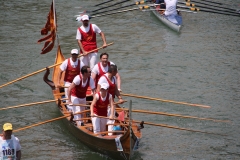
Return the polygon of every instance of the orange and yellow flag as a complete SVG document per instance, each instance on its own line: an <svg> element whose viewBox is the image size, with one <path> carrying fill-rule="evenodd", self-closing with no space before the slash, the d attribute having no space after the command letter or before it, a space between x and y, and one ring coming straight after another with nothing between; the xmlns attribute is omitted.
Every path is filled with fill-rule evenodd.
<svg viewBox="0 0 240 160"><path fill-rule="evenodd" d="M55 41L56 35L56 28L55 11L54 3L53 0L51 6L47 19L47 21L44 28L41 29L41 35L48 35L38 40L38 43L43 42L45 42L44 46L43 46L41 54L44 54L51 51L53 49ZM49 33L50 31L50 35Z"/></svg>

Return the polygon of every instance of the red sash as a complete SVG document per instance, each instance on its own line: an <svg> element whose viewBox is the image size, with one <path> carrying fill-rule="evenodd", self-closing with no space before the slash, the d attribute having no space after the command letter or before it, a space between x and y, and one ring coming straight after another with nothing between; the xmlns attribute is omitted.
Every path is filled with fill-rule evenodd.
<svg viewBox="0 0 240 160"><path fill-rule="evenodd" d="M67 82L72 83L73 80L75 76L78 76L76 75L80 74L80 61L78 58L78 64L76 68L74 68L72 67L70 61L70 57L68 60L67 68L65 74L64 81Z"/></svg>
<svg viewBox="0 0 240 160"><path fill-rule="evenodd" d="M81 36L81 42L84 49L84 50L88 52L89 51L93 50L97 48L96 38L96 34L93 30L92 28L92 24L90 24L90 28L88 32L86 33L82 31L80 27L78 28L80 32ZM82 53L81 49L80 52Z"/></svg>
<svg viewBox="0 0 240 160"><path fill-rule="evenodd" d="M109 78L105 75L103 75L106 79L108 82L109 86L108 91L112 96L114 99L115 97L115 91L116 83L114 78L113 77L114 81L112 84L112 81L108 79Z"/></svg>
<svg viewBox="0 0 240 160"><path fill-rule="evenodd" d="M71 95L79 98L85 98L86 97L86 93L90 83L90 78L88 78L87 83L85 87L82 87L82 76L83 75L79 74L80 78L80 84L75 86L76 87L71 90Z"/></svg>
<svg viewBox="0 0 240 160"><path fill-rule="evenodd" d="M101 97L100 92L96 93L98 94L99 98L96 103L96 104L93 109L94 114L95 114L99 116L105 116L105 117L107 116L107 112L109 101L109 94L108 92L105 100L104 102Z"/></svg>
<svg viewBox="0 0 240 160"><path fill-rule="evenodd" d="M98 62L98 69L99 73L96 75L95 82L95 88L97 88L98 80L99 82L100 77L106 73L108 72L104 72L101 67L101 62ZM110 66L110 62L108 62L107 66L108 64L108 68Z"/></svg>

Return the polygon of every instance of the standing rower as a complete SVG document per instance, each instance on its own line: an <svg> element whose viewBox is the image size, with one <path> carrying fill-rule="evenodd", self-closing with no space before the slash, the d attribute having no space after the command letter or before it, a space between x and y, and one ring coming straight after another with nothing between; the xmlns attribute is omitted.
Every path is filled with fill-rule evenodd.
<svg viewBox="0 0 240 160"><path fill-rule="evenodd" d="M79 54L78 49L72 49L71 52L71 58L66 59L60 66L60 73L59 73L57 82L56 87L61 87L60 82L60 81L62 77L63 72L65 71L64 80L64 86L66 86L66 88L64 88L65 92L65 97L68 98L67 91L68 93L68 88L72 82L75 76L79 75L82 66L80 60L79 61L78 56ZM66 106L69 108L67 109L72 110L72 107L68 105ZM68 102L67 100L66 102Z"/></svg>
<svg viewBox="0 0 240 160"><path fill-rule="evenodd" d="M76 38L80 49L83 56L80 58L84 65L88 65L92 69L96 63L97 57L97 51L87 54L86 53L97 48L96 32L97 33L99 33L102 39L103 43L103 48L107 47L106 39L104 34L97 25L89 23L89 17L88 15L84 15L82 17L81 16L82 26L77 29L77 31Z"/></svg>

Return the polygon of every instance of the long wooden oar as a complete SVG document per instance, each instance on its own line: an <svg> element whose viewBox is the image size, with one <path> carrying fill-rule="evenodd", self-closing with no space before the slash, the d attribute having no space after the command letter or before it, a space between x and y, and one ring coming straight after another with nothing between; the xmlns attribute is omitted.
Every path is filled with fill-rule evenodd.
<svg viewBox="0 0 240 160"><path fill-rule="evenodd" d="M18 105L4 108L0 108L0 112L2 110L5 110L10 109L23 107L35 105L47 103L58 101L58 99L54 99L56 100L48 100L39 102L35 102L31 103ZM61 100L65 100L68 98L62 98L64 99L59 99Z"/></svg>
<svg viewBox="0 0 240 160"><path fill-rule="evenodd" d="M200 5L196 5L192 3L184 2L179 2L177 3L184 4L187 6L194 7L201 7L206 9L210 9L214 11L227 12L228 13L239 14L235 11L231 11L221 10L214 8ZM221 7L215 6L219 8Z"/></svg>
<svg viewBox="0 0 240 160"><path fill-rule="evenodd" d="M105 4L112 1L113 0L109 0L95 5L95 6L99 6L100 5Z"/></svg>
<svg viewBox="0 0 240 160"><path fill-rule="evenodd" d="M198 107L206 108L210 108L210 106L198 104L194 104L185 102L181 102L177 101L169 100L164 99L156 98L149 97L136 95L130 94L121 93L122 96L125 96L139 98L153 100L164 102L173 103L178 104L191 106Z"/></svg>
<svg viewBox="0 0 240 160"><path fill-rule="evenodd" d="M150 11L155 11L153 10L157 11L155 10L160 11L165 11L165 9L148 9L146 10L142 10L143 12ZM177 11L191 13L198 13L196 12L187 10L177 9Z"/></svg>
<svg viewBox="0 0 240 160"><path fill-rule="evenodd" d="M0 88L1 88L8 85L21 80L34 75L38 73L42 72L46 70L46 68L42 68L44 69L41 69L32 73L28 74L29 75L26 75L14 80L0 86ZM55 64L47 67L48 68L52 68L61 64L62 63L57 63L59 64Z"/></svg>
<svg viewBox="0 0 240 160"><path fill-rule="evenodd" d="M119 4L124 3L128 1L131 1L129 0L123 0L125 1L118 2L113 4L109 6L104 7L91 11L94 12L107 8L114 6Z"/></svg>
<svg viewBox="0 0 240 160"><path fill-rule="evenodd" d="M236 11L234 9L230 8L222 7L213 5L206 3L193 0L184 0L187 2L193 2L206 5L211 6L212 6L220 8L229 10L234 11Z"/></svg>
<svg viewBox="0 0 240 160"><path fill-rule="evenodd" d="M167 116L171 116L185 118L189 118L201 120L207 120L217 122L221 122L228 123L231 121L227 120L220 120L209 118L202 118L193 116L189 116L177 114L173 114L164 112L156 112L144 110L132 110L132 112L144 113L151 114L163 115ZM116 108L116 110L127 110L129 109L120 108Z"/></svg>
<svg viewBox="0 0 240 160"><path fill-rule="evenodd" d="M92 105L80 104L75 104L63 103L64 105L67 104L71 106L90 106ZM114 105L119 104L123 104L119 102L115 102L117 103L113 103ZM126 102L128 101L123 101L123 103Z"/></svg>
<svg viewBox="0 0 240 160"><path fill-rule="evenodd" d="M97 48L86 53L87 56L88 54L96 51L103 48L103 46L102 46L98 48ZM106 47L111 45L115 43L112 42L108 44L107 43ZM80 57L84 55L81 54L77 57Z"/></svg>
<svg viewBox="0 0 240 160"><path fill-rule="evenodd" d="M69 112L67 113L70 115L66 115L59 117L55 118L41 122L28 126L14 130L13 131L13 132L17 132L23 130L37 126L48 123L59 120L61 120L61 119L69 117L73 115L84 113L86 111L81 111L83 112L79 112L72 114Z"/></svg>
<svg viewBox="0 0 240 160"><path fill-rule="evenodd" d="M129 5L123 6L109 10L105 11L103 11L95 13L92 15L91 16L103 13L106 13L112 11L116 11L116 10L128 7L136 5L144 4L145 3L150 1L145 1L147 0L143 1L138 1L134 3Z"/></svg>
<svg viewBox="0 0 240 160"><path fill-rule="evenodd" d="M239 15L235 14L231 14L219 12L206 10L197 8L193 8L185 6L177 5L178 7L182 8L186 8L191 10L192 11L200 11L204 12L213 13L225 15L234 16L240 17L240 13Z"/></svg>
<svg viewBox="0 0 240 160"><path fill-rule="evenodd" d="M41 69L39 70L29 74L21 77L12 81L9 82L0 86L0 88L1 88L8 85L21 80L34 75L38 73L42 72L46 70L46 68ZM100 47L91 51L87 52L87 54L90 53L95 52L95 51L103 48L103 46ZM48 68L52 68L61 64L62 64L62 62L57 64L56 64L46 67ZM114 42L107 44L107 46L114 44L112 43Z"/></svg>
<svg viewBox="0 0 240 160"><path fill-rule="evenodd" d="M143 6L136 8L134 8L123 10L110 13L103 14L91 16L89 17L92 18L99 17L107 15L111 15L115 14L120 13L131 11L138 10L148 9L151 7L148 5L144 6Z"/></svg>
<svg viewBox="0 0 240 160"><path fill-rule="evenodd" d="M144 124L149 125L158 126L162 127L175 129L188 131L195 132L203 133L207 134L211 134L223 136L228 136L224 134L221 134L209 132L202 131L198 130L194 130L186 128L181 128L176 126L172 126L164 124L158 124L149 122L145 122L144 120ZM135 122L140 123L143 121L137 121L133 120Z"/></svg>
<svg viewBox="0 0 240 160"><path fill-rule="evenodd" d="M64 116L60 116L62 117L55 118L41 122L28 126L14 130L13 131L13 132L17 132L23 130L37 126L48 123L62 119L68 117L72 115L66 115Z"/></svg>
<svg viewBox="0 0 240 160"><path fill-rule="evenodd" d="M206 0L202 0L200 1L205 1L211 3L221 5L223 5L223 3L214 2Z"/></svg>

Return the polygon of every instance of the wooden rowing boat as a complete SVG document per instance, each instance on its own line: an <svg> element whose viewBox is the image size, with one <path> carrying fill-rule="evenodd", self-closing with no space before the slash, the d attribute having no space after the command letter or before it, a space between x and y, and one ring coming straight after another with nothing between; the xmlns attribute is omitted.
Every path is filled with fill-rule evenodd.
<svg viewBox="0 0 240 160"><path fill-rule="evenodd" d="M116 120L114 125L120 125L123 131L116 131L116 133L110 136L106 134L105 136L99 136L99 134L94 134L92 131L92 126L91 119L88 114L84 114L85 119L84 126L76 126L73 120L73 115L66 118L64 121L70 132L77 138L82 142L91 148L99 152L107 155L116 159L129 159L133 152L138 146L139 141L142 135L140 129L144 127L137 126L136 122L131 121L129 122L130 116L126 116L124 121ZM63 98L64 94L63 89L55 88L54 83L56 83L59 72L60 70L58 65L53 69L52 81L48 79L49 70L45 73L44 77L44 81L52 88L52 92L55 99L59 99ZM59 100L57 103L59 107L59 110L62 115L70 115L63 101ZM56 57L55 64L62 63L65 59L61 52L58 50ZM90 89L87 92L87 100L90 101L93 99L93 95L91 95ZM121 143L122 149L117 148L116 143ZM126 113L128 115L131 113ZM63 80L60 81L63 83ZM121 133L119 136L119 132ZM60 49L60 45L59 48Z"/></svg>
<svg viewBox="0 0 240 160"><path fill-rule="evenodd" d="M121 120L116 118L113 125L119 127L117 131L107 131L96 134L93 133L93 128L91 120L89 107L83 112L81 112L83 118L84 126L77 125L76 120L73 120L74 114L68 111L65 101L61 100L65 95L63 88L56 88L55 85L58 81L58 77L60 70L60 65L65 59L61 51L58 39L58 47L52 76L52 80L49 80L48 77L50 73L49 69L47 69L43 79L51 88L54 99L59 99L57 103L60 114L67 117L64 120L64 122L71 133L78 139L83 143L95 150L99 152L107 155L116 159L130 159L133 151L137 149L139 141L142 135L141 133L141 129L144 128L142 123L138 127L137 123L132 120L131 115L131 104L129 110L116 111L116 116L118 115L118 111L125 114ZM55 4L53 0L50 11L48 16L48 20L45 26L44 30L42 28L41 33L46 30L49 30L48 26L51 26L51 39L55 39L57 26L55 18ZM87 101L93 101L93 96L90 88L87 93ZM63 85L64 72L62 78L60 81L60 85ZM112 135L108 135L108 133L112 133Z"/></svg>
<svg viewBox="0 0 240 160"><path fill-rule="evenodd" d="M99 152L110 156L115 158L113 159L129 159L133 152L133 151L137 149L139 141L142 135L140 130L144 126L137 126L137 124L131 120L130 113L127 113L128 116L125 116L125 121L116 120L114 125L120 125L122 129L121 131L116 131L116 133L110 136L106 134L105 136L99 136L99 134L94 134L92 127L91 119L88 115L90 114L84 114L85 117L84 126L77 126L73 120L73 115L66 118L64 121L70 132L77 138L82 142L87 145L91 148ZM48 80L49 71L48 69L44 76L44 80L52 89L52 93L55 99L61 99L66 96L63 90L55 87L54 83L56 83L59 72L60 71L59 66L55 66L53 70L52 80ZM64 102L59 100L57 103L59 107L59 112L63 115L70 115ZM55 64L58 64L64 61L65 59L60 49L60 46L58 46L58 51L56 57ZM93 97L88 89L87 94L87 100L92 100ZM61 80L62 85L64 80ZM121 145L120 147L119 142Z"/></svg>
<svg viewBox="0 0 240 160"><path fill-rule="evenodd" d="M151 10L152 12L160 21L173 30L177 32L181 32L180 31L182 27L182 25L178 25L168 20L165 16L160 14L156 9L155 11L155 7L151 7Z"/></svg>

